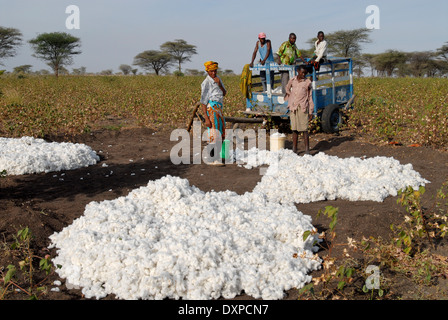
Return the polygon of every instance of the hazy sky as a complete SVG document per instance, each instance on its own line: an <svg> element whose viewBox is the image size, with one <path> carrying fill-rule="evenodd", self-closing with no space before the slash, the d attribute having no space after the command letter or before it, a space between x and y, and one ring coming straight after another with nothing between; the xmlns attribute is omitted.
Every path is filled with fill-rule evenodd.
<svg viewBox="0 0 448 320"><path fill-rule="evenodd" d="M33 70L50 69L45 63L32 56L32 51L28 41L43 32L67 32L81 39L81 55L74 56L74 62L68 70L85 66L88 72L98 72L108 69L118 72L121 64L132 65L135 55L146 50L159 50L162 43L180 38L197 47L198 54L193 56L192 61L184 64L183 69L203 69L203 62L210 60L218 61L221 69L231 69L238 74L245 64L249 63L259 32L265 32L276 50L287 39L290 32L296 32L298 49L308 49L307 40L316 36L319 30L329 33L339 30L347 30L366 27L366 21L372 13L365 13L368 5L376 5L379 9L379 29L372 29L371 35L372 43L363 46L363 53L379 53L391 49L406 51L418 51L435 50L448 41L448 0L368 0L337 0L304 1L296 0L267 1L263 0L170 0L69 0L0 0L0 26L18 28L23 34L24 43L18 50L17 56L3 60L4 65L0 68L10 71L18 65L31 64ZM79 9L79 29L66 29L66 21L70 15L65 9L70 5L76 5Z"/></svg>

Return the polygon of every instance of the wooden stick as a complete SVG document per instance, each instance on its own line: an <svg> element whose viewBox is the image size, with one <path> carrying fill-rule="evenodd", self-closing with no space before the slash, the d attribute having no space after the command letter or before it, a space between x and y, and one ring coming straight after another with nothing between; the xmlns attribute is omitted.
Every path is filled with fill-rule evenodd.
<svg viewBox="0 0 448 320"><path fill-rule="evenodd" d="M192 124L193 124L194 119L197 114L197 110L198 110L201 104L199 103L201 102L197 102L194 107L192 115L187 127L187 131L190 132Z"/></svg>

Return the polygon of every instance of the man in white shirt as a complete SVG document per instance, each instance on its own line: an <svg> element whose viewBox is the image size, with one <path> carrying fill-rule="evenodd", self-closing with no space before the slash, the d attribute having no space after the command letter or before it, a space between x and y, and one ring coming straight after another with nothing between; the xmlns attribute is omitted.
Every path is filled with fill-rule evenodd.
<svg viewBox="0 0 448 320"><path fill-rule="evenodd" d="M309 63L313 65L316 71L320 71L320 64L326 62L327 58L327 49L328 45L326 40L325 39L324 33L323 31L319 31L317 37L318 38L315 43L315 48L314 55Z"/></svg>
<svg viewBox="0 0 448 320"><path fill-rule="evenodd" d="M325 62L327 55L327 42L325 39L324 33L323 31L319 31L317 36L318 38L316 42L315 43L315 50L313 59L318 63Z"/></svg>

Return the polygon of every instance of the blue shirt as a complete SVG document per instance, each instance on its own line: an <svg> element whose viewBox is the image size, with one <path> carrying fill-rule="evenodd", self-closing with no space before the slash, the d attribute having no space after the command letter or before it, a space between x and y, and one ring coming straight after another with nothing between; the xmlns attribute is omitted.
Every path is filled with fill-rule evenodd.
<svg viewBox="0 0 448 320"><path fill-rule="evenodd" d="M260 55L260 59L263 60L264 60L267 54L267 41L262 47L260 42L258 42L258 52ZM270 50L268 58L267 57L266 62L274 62L274 59L272 49L272 45Z"/></svg>

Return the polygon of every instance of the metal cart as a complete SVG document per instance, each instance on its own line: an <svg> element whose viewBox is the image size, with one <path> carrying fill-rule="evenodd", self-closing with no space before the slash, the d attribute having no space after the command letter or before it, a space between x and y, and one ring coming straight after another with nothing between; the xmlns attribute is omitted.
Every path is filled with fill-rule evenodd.
<svg viewBox="0 0 448 320"><path fill-rule="evenodd" d="M328 57L327 62L321 64L320 72L312 68L312 72L306 76L312 79L312 91L314 106L314 116L320 117L323 131L329 133L339 132L339 128L342 123L342 112L347 109L353 107L353 103L355 96L353 90L353 77L352 58ZM246 110L242 113L255 120L260 118L266 120L268 118L275 123L289 121L289 111L287 103L281 90L281 86L274 89L269 75L272 70L276 76L282 71L288 71L291 78L297 75L297 65L281 65L274 63L263 65L255 65L249 70L254 71L266 71L266 91L257 91L251 90L250 94L250 98L246 98ZM230 122L237 123L239 119L241 122L247 122L243 119L233 118L228 118ZM254 83L251 88L261 87L261 83ZM256 75L251 78L255 79L260 77ZM275 83L279 83L278 79Z"/></svg>

